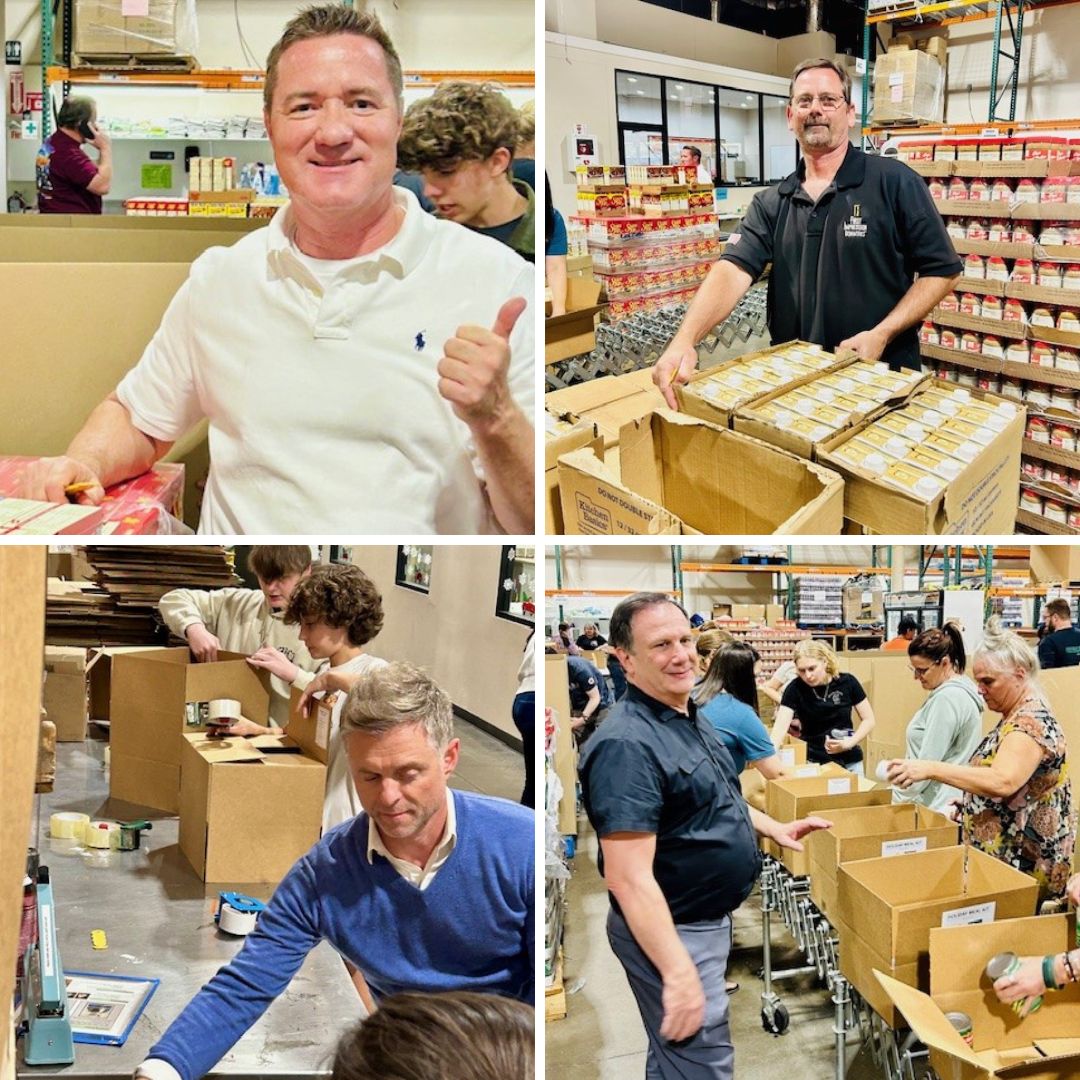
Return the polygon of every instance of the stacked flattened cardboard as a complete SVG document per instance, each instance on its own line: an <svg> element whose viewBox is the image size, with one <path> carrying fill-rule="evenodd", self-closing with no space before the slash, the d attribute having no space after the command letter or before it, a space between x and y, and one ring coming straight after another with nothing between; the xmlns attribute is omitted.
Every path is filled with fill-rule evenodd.
<svg viewBox="0 0 1080 1080"><path fill-rule="evenodd" d="M230 556L221 545L174 547L152 546L87 546L86 559L93 566L95 583L111 597L119 608L146 607L155 609L162 595L175 588L214 589L238 585L239 581L233 570Z"/></svg>
<svg viewBox="0 0 1080 1080"><path fill-rule="evenodd" d="M236 585L239 581L232 569L229 554L220 546L165 547L161 546L90 546L83 549L85 560L91 567L92 581L67 582L52 578L48 581L46 616L46 639L49 644L83 646L165 644L166 633L156 608L162 594L179 587L213 589Z"/></svg>
<svg viewBox="0 0 1080 1080"><path fill-rule="evenodd" d="M51 645L67 646L160 644L161 627L152 609L119 611L113 598L92 583L83 581L64 581L57 578L48 578L46 599L46 642Z"/></svg>

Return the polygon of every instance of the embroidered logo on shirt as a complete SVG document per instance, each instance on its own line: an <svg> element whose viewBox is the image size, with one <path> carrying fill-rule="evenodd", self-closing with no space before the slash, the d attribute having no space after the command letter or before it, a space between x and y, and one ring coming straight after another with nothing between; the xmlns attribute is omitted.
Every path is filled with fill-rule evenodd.
<svg viewBox="0 0 1080 1080"><path fill-rule="evenodd" d="M415 351L420 352L425 348L426 344L423 331L416 333L414 347Z"/></svg>
<svg viewBox="0 0 1080 1080"><path fill-rule="evenodd" d="M850 219L843 224L845 238L865 238L867 231L867 227L863 222L861 216L861 204L855 203L852 208L852 215Z"/></svg>

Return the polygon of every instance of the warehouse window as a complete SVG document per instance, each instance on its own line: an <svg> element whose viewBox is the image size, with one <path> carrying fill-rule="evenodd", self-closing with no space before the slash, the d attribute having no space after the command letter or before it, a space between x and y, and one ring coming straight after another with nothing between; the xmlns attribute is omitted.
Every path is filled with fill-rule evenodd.
<svg viewBox="0 0 1080 1080"><path fill-rule="evenodd" d="M761 94L761 124L763 139L763 166L764 184L776 184L796 169L798 145L787 124L786 110L789 100L784 96Z"/></svg>
<svg viewBox="0 0 1080 1080"><path fill-rule="evenodd" d="M732 88L717 88L720 148L717 182L723 185L735 185L743 183L760 184L762 175L759 126L760 94Z"/></svg>
<svg viewBox="0 0 1080 1080"><path fill-rule="evenodd" d="M535 620L535 547L530 545L503 546L500 567L499 587L497 593L496 616L532 626Z"/></svg>
<svg viewBox="0 0 1080 1080"><path fill-rule="evenodd" d="M715 89L707 85L683 80L665 79L667 123L667 160L672 163L678 163L683 146L692 146L701 151L701 162L713 177L717 175L717 155L715 101Z"/></svg>
<svg viewBox="0 0 1080 1080"><path fill-rule="evenodd" d="M395 583L403 587L426 593L430 591L430 586L433 546L427 545L403 545L398 547L398 553Z"/></svg>

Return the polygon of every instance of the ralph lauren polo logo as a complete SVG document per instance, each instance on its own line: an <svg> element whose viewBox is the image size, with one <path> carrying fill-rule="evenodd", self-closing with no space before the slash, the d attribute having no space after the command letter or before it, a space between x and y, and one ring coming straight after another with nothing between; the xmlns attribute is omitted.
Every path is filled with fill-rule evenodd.
<svg viewBox="0 0 1080 1080"><path fill-rule="evenodd" d="M424 350L426 343L423 331L416 333L415 338L414 347L415 351L420 352Z"/></svg>

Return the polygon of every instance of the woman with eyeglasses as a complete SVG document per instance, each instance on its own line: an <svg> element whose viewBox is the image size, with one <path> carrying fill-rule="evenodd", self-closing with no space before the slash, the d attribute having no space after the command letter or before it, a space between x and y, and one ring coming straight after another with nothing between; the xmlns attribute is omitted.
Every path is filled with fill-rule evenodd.
<svg viewBox="0 0 1080 1080"><path fill-rule="evenodd" d="M946 763L967 766L981 740L982 703L975 683L964 674L966 659L962 635L954 623L946 623L943 627L929 629L917 635L908 645L909 665L914 677L927 692L926 701L909 723L906 734L905 758ZM911 784L908 788L894 788L893 801L921 804L939 812L949 812L951 803L962 795L958 788L938 780L928 779Z"/></svg>
<svg viewBox="0 0 1080 1080"><path fill-rule="evenodd" d="M1036 681L1039 665L1036 654L1022 638L1005 628L996 616L988 622L983 639L973 655L973 676L985 705L1002 718L977 746L967 765L911 759L888 762L888 781L903 790L927 781L951 785L964 793L960 816L963 840L1036 879L1041 900L1061 898L1069 880L1076 830L1071 809L1071 782L1068 776L1065 736Z"/></svg>
<svg viewBox="0 0 1080 1080"><path fill-rule="evenodd" d="M875 727L874 714L864 689L855 676L840 671L837 653L822 641L806 639L797 642L794 652L796 675L784 689L771 734L773 745L780 746L794 718L800 721L800 737L807 742L807 760L813 763L837 762L851 772L862 775L864 771L861 743ZM858 717L859 725L852 730L852 712Z"/></svg>

